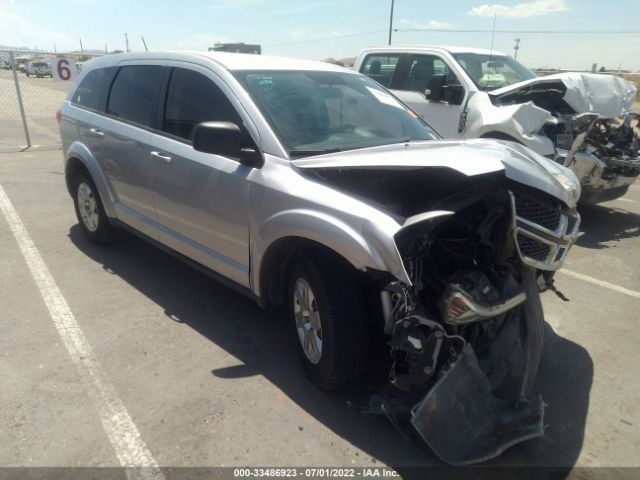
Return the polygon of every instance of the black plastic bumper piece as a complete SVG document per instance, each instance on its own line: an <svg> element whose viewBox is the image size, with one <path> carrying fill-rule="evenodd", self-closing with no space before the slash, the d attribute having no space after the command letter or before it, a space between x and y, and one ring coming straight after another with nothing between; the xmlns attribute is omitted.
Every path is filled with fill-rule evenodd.
<svg viewBox="0 0 640 480"><path fill-rule="evenodd" d="M497 456L515 444L543 435L544 402L539 395L516 403L499 399L492 395L490 382L480 368L475 354L471 346L467 345L463 354L438 381L423 400L413 409L411 423L416 430L437 456L447 463L453 465L464 465L486 461Z"/></svg>

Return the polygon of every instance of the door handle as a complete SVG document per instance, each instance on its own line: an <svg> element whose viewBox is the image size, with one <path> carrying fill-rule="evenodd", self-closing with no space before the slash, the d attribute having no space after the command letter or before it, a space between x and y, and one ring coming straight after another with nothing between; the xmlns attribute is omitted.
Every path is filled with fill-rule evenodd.
<svg viewBox="0 0 640 480"><path fill-rule="evenodd" d="M103 131L100 130L95 128L91 128L89 131L91 135L97 137L101 138L105 135Z"/></svg>
<svg viewBox="0 0 640 480"><path fill-rule="evenodd" d="M171 163L172 159L171 157L167 155L157 151L151 151L150 153L151 157L152 157L157 160L164 163Z"/></svg>

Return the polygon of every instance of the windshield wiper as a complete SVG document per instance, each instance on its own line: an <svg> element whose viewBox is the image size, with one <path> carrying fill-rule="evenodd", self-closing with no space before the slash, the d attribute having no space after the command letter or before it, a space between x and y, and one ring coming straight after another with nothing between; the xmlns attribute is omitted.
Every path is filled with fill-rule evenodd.
<svg viewBox="0 0 640 480"><path fill-rule="evenodd" d="M309 156L326 154L338 152L345 150L342 148L329 148L327 149L294 149L289 152L290 156L294 157L303 156Z"/></svg>

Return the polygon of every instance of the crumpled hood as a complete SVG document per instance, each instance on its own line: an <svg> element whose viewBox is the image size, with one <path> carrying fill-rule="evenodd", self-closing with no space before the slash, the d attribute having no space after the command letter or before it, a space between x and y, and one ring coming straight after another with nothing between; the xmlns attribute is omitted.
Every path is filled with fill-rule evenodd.
<svg viewBox="0 0 640 480"><path fill-rule="evenodd" d="M594 112L605 118L612 118L620 116L629 111L635 99L637 90L633 83L613 75L572 72L568 72L531 79L488 92L489 95L495 99L523 91L533 86L543 89L547 85L550 90L556 90L560 81L566 90L562 98L576 113Z"/></svg>
<svg viewBox="0 0 640 480"><path fill-rule="evenodd" d="M580 195L580 184L574 173L570 170L515 142L476 139L459 141L442 141L438 140L381 146L310 157L291 161L293 165L302 169L337 169L348 170L355 169L378 170L405 170L429 168L451 168L469 177L503 170L507 178L543 191L561 200L569 207L574 207Z"/></svg>

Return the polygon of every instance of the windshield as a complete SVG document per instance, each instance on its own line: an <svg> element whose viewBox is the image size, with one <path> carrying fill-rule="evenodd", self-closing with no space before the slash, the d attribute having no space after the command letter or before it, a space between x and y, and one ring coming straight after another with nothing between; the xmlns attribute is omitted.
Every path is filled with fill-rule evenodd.
<svg viewBox="0 0 640 480"><path fill-rule="evenodd" d="M429 140L438 138L437 134L418 116L376 83L362 75L350 73L319 71L241 71L234 74L250 94L288 150L291 157L318 154L416 140Z"/></svg>
<svg viewBox="0 0 640 480"><path fill-rule="evenodd" d="M487 91L507 86L527 80L535 78L535 74L511 57L507 56L469 53L458 53L453 55L479 89Z"/></svg>

